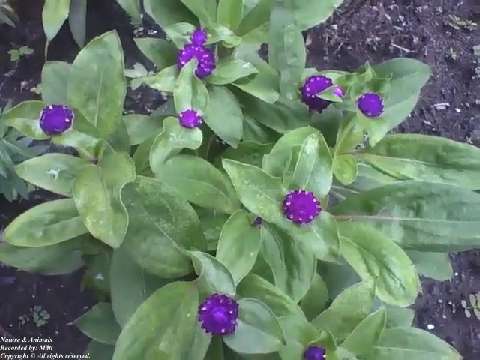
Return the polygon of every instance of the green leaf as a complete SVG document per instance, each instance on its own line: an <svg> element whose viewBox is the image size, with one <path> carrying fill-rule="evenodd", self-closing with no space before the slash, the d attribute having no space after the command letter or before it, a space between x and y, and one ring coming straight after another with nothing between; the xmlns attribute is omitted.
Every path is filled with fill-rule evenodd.
<svg viewBox="0 0 480 360"><path fill-rule="evenodd" d="M33 158L23 162L15 167L16 174L31 184L55 193L67 196L71 196L72 192L73 184L76 178L85 166L89 165L89 162L80 158L64 154L45 154L45 155Z"/></svg>
<svg viewBox="0 0 480 360"><path fill-rule="evenodd" d="M266 354L276 352L281 348L283 340L283 334L279 323L272 311L265 305L259 301L254 299L242 299L238 301L239 305L239 319L235 334L223 338L226 345L237 353L246 354Z"/></svg>
<svg viewBox="0 0 480 360"><path fill-rule="evenodd" d="M371 355L371 358L378 360L403 360L407 358L411 360L441 359L450 360L461 360L462 356L452 347L448 344L435 336L423 330L412 328L393 328L386 329L380 339L379 343Z"/></svg>
<svg viewBox="0 0 480 360"><path fill-rule="evenodd" d="M419 274L440 281L445 281L450 280L453 276L453 270L450 261L448 253L435 253L419 251L408 251L407 253L411 260L414 264Z"/></svg>
<svg viewBox="0 0 480 360"><path fill-rule="evenodd" d="M342 4L343 0L324 0L313 3L308 0L285 0L285 6L292 12L295 23L299 28L301 30L306 30L315 26L319 25L327 20L332 15L336 8Z"/></svg>
<svg viewBox="0 0 480 360"><path fill-rule="evenodd" d="M443 138L416 134L397 134L385 138L373 148L363 153L358 153L358 158L368 163L391 176L402 180L408 179L455 185L474 190L480 189L480 151L477 147Z"/></svg>
<svg viewBox="0 0 480 360"><path fill-rule="evenodd" d="M356 160L352 155L348 154L340 155L336 154L333 161L333 171L335 178L343 184L346 185L352 184L358 176L358 164Z"/></svg>
<svg viewBox="0 0 480 360"><path fill-rule="evenodd" d="M246 115L248 115L262 124L280 133L284 133L308 125L308 120L309 116L306 107L298 103L290 103L278 102L273 105L257 99L251 96L245 96L239 97L242 104Z"/></svg>
<svg viewBox="0 0 480 360"><path fill-rule="evenodd" d="M262 162L263 156L269 153L272 148L272 144L260 144L246 141L242 141L236 149L232 148L229 148L220 156L224 159L229 159L259 167L261 166Z"/></svg>
<svg viewBox="0 0 480 360"><path fill-rule="evenodd" d="M219 260L208 254L197 251L193 251L191 254L192 259L195 270L198 276L197 280L198 286L204 296L205 296L215 293L221 293L231 295L235 295L235 283L231 273Z"/></svg>
<svg viewBox="0 0 480 360"><path fill-rule="evenodd" d="M71 199L62 199L44 203L34 207L20 215L7 226L4 233L5 240L12 245L23 247L40 247L57 244L87 233L87 230L83 224L74 203Z"/></svg>
<svg viewBox="0 0 480 360"><path fill-rule="evenodd" d="M160 134L156 136L150 151L149 162L150 160L150 167L155 174L159 174L163 171L163 166L166 160L172 156L177 154L185 148L194 150L199 148L202 143L202 132L199 128L189 129L185 128L180 125L178 119L173 117L169 117L164 120L163 125L163 130Z"/></svg>
<svg viewBox="0 0 480 360"><path fill-rule="evenodd" d="M385 328L386 322L386 313L385 309L381 309L371 314L363 320L358 325L348 337L344 341L341 346L355 355L363 355L371 352L372 348L377 344L377 342Z"/></svg>
<svg viewBox="0 0 480 360"><path fill-rule="evenodd" d="M341 254L346 260L355 270L363 280L375 282L377 296L386 303L401 306L407 306L414 303L420 288L420 282L415 267L410 259L400 247L392 241L385 237L385 235L374 228L364 224L358 224L350 222L340 222L338 225L340 233Z"/></svg>
<svg viewBox="0 0 480 360"><path fill-rule="evenodd" d="M95 341L91 341L88 346L86 353L87 354L93 359L98 360L111 360L114 352L114 346L103 344Z"/></svg>
<svg viewBox="0 0 480 360"><path fill-rule="evenodd" d="M244 4L244 0L219 0L218 4L217 15L217 22L233 30L235 30L239 25L242 19L243 15Z"/></svg>
<svg viewBox="0 0 480 360"><path fill-rule="evenodd" d="M168 360L200 360L205 357L211 337L204 333L198 324L197 315L199 300L199 295L195 284L187 282L175 282L159 289L142 304L123 329L117 342L113 360L163 359Z"/></svg>
<svg viewBox="0 0 480 360"><path fill-rule="evenodd" d="M161 132L163 123L163 119L160 117L144 115L136 114L131 114L123 116L123 120L129 136L130 141L130 145L138 145L151 138L153 134L157 134Z"/></svg>
<svg viewBox="0 0 480 360"><path fill-rule="evenodd" d="M75 41L80 48L84 47L86 36L86 20L87 4L87 0L70 0L69 20L69 24L70 30ZM42 82L42 96L43 94L43 80Z"/></svg>
<svg viewBox="0 0 480 360"><path fill-rule="evenodd" d="M279 178L272 177L257 167L231 160L223 159L223 166L228 174L237 192L241 202L250 212L261 217L266 221L276 223L283 221L283 216L281 212L281 204L286 191L283 187Z"/></svg>
<svg viewBox="0 0 480 360"><path fill-rule="evenodd" d="M372 146L382 139L389 131L405 120L414 108L420 95L421 88L425 85L431 75L431 71L429 66L417 60L405 58L397 58L372 67L377 77L381 78L390 79L390 90L385 101L385 111L381 118L367 122L367 130L369 137L369 141Z"/></svg>
<svg viewBox="0 0 480 360"><path fill-rule="evenodd" d="M261 230L254 225L252 217L245 211L239 210L232 215L223 227L218 244L216 257L231 273L236 285L250 272L254 265L262 243Z"/></svg>
<svg viewBox="0 0 480 360"><path fill-rule="evenodd" d="M106 145L105 141L95 136L84 133L79 125L81 121L85 122L87 120L81 119L77 117L73 124L73 128L66 132L61 135L55 136L52 138L52 142L57 145L66 146L71 147L78 151L81 156L89 160L98 159L103 149Z"/></svg>
<svg viewBox="0 0 480 360"><path fill-rule="evenodd" d="M403 308L390 305L386 305L387 317L386 328L399 327L411 327L415 316L415 311L409 308Z"/></svg>
<svg viewBox="0 0 480 360"><path fill-rule="evenodd" d="M223 140L232 147L236 148L241 140L243 133L243 114L240 105L233 94L225 87L215 86L210 88L208 106L205 115L205 121L210 128Z"/></svg>
<svg viewBox="0 0 480 360"><path fill-rule="evenodd" d="M154 19L157 24L164 28L171 25L176 23L183 22L195 23L197 22L194 15L182 4L177 0L164 0L160 1L156 0L144 0L144 4L145 12Z"/></svg>
<svg viewBox="0 0 480 360"><path fill-rule="evenodd" d="M315 257L309 246L301 242L292 240L286 233L275 227L264 224L261 229L263 242L261 252L263 258L269 266L272 272L274 280L276 286L296 302L303 298L310 288L315 272Z"/></svg>
<svg viewBox="0 0 480 360"><path fill-rule="evenodd" d="M161 172L156 175L160 180L171 187L177 195L199 206L214 209L229 214L235 212L240 206L237 196L233 187L227 176L205 160L197 157L186 155L178 155L166 161Z"/></svg>
<svg viewBox="0 0 480 360"><path fill-rule="evenodd" d="M362 282L348 288L338 295L328 309L315 318L312 323L320 330L328 331L333 335L335 339L340 340L345 339L363 319L369 315L373 305L374 295L374 291L371 283Z"/></svg>
<svg viewBox="0 0 480 360"><path fill-rule="evenodd" d="M244 131L243 138L244 142L249 142L257 144L266 145L273 145L278 136L274 131L260 124L250 117L246 116L244 120Z"/></svg>
<svg viewBox="0 0 480 360"><path fill-rule="evenodd" d="M44 103L40 101L25 101L8 110L8 111L1 115L1 120L3 124L13 127L23 135L36 140L43 140L48 139L48 136L40 129L39 120L41 112L44 107Z"/></svg>
<svg viewBox="0 0 480 360"><path fill-rule="evenodd" d="M352 196L331 209L338 219L346 219L371 224L384 233L405 249L440 252L465 250L478 246L480 229L480 194L471 191L448 185L409 181L405 181L384 186Z"/></svg>
<svg viewBox="0 0 480 360"><path fill-rule="evenodd" d="M329 300L328 288L324 280L318 274L314 274L314 277L311 283L311 286L306 294L300 303L303 311L308 320L312 320L322 312L326 307Z"/></svg>
<svg viewBox="0 0 480 360"><path fill-rule="evenodd" d="M322 135L316 129L309 127L303 127L289 132L279 139L269 155L264 156L263 166L266 171L273 176L283 178L284 186L289 189L302 189L313 191L315 195L321 198L325 197L328 193L330 189L332 181L332 158L328 147Z"/></svg>
<svg viewBox="0 0 480 360"><path fill-rule="evenodd" d="M114 345L120 333L120 328L114 317L111 304L105 303L98 303L74 322L75 324L84 334L98 342L110 345Z"/></svg>
<svg viewBox="0 0 480 360"><path fill-rule="evenodd" d="M175 46L179 49L183 48L186 44L191 42L191 37L196 28L195 26L190 23L186 22L179 22L166 27L164 29L167 39L174 43Z"/></svg>
<svg viewBox="0 0 480 360"><path fill-rule="evenodd" d="M208 82L214 85L225 85L229 84L253 74L257 74L258 72L254 65L248 62L238 59L228 59L219 63L213 74L207 78Z"/></svg>
<svg viewBox="0 0 480 360"><path fill-rule="evenodd" d="M191 109L202 112L206 110L208 102L208 93L207 89L203 83L195 74L195 70L197 66L197 62L193 60L186 65L181 69L173 94L175 102L175 108L179 113L185 110Z"/></svg>
<svg viewBox="0 0 480 360"><path fill-rule="evenodd" d="M279 98L279 80L277 75L274 71L273 73L260 70L258 74L244 78L239 79L233 83L234 86L240 89L244 92L253 96L253 97L245 96L243 101L249 103L253 104L259 108L255 109L258 112L272 112L276 109L267 106L262 108L263 101L264 102L271 104L275 103ZM251 111L253 115L257 112Z"/></svg>
<svg viewBox="0 0 480 360"><path fill-rule="evenodd" d="M183 276L193 271L190 259L184 249L198 248L202 249L205 247L202 233L197 215L190 205L173 194L169 190L165 185L154 179L139 176L135 182L126 186L122 194L129 214L129 225L125 240L125 245L127 250L137 264L150 273L166 278L173 278Z"/></svg>
<svg viewBox="0 0 480 360"><path fill-rule="evenodd" d="M68 100L69 104L80 111L87 120L97 128L100 136L106 140L114 137L120 126L123 126L122 117L123 108L126 91L126 82L124 74L123 52L119 38L116 32L108 32L94 39L79 52L72 66L68 83Z"/></svg>
<svg viewBox="0 0 480 360"><path fill-rule="evenodd" d="M255 6L251 10L246 13L241 22L238 28L237 33L242 36L256 29L269 22L270 18L271 9L274 2L273 0L260 0L255 2Z"/></svg>
<svg viewBox="0 0 480 360"><path fill-rule="evenodd" d="M238 295L243 298L255 298L265 303L274 312L277 317L287 316L293 314L301 314L301 310L293 300L284 293L277 287L261 277L255 274L249 274L241 281L237 288Z"/></svg>
<svg viewBox="0 0 480 360"><path fill-rule="evenodd" d="M123 241L127 231L128 221L128 216L127 211L121 197L122 188L127 184L135 180L135 167L133 162L127 154L114 152L109 150L104 155L98 167L93 165L83 168L82 173L76 178L73 188L73 198L77 207L81 217L92 235L98 239L113 247L119 247Z"/></svg>
<svg viewBox="0 0 480 360"><path fill-rule="evenodd" d="M140 25L142 21L142 16L140 6L140 0L117 0L117 1L120 5L130 17L131 24Z"/></svg>
<svg viewBox="0 0 480 360"><path fill-rule="evenodd" d="M125 325L138 308L153 292L165 284L166 281L148 274L137 264L133 260L123 247L114 250L110 270L110 279L112 308L116 319L123 328Z"/></svg>
<svg viewBox="0 0 480 360"><path fill-rule="evenodd" d="M208 250L213 251L217 249L217 243L218 243L223 226L230 216L210 209L198 208L197 212L200 219L201 227L208 244Z"/></svg>
<svg viewBox="0 0 480 360"><path fill-rule="evenodd" d="M153 62L157 69L161 70L165 68L176 64L177 49L172 42L163 39L148 37L142 38L135 38L134 40L137 46L148 59Z"/></svg>
<svg viewBox="0 0 480 360"><path fill-rule="evenodd" d="M205 24L209 24L216 21L217 16L217 0L180 0L183 4Z"/></svg>
<svg viewBox="0 0 480 360"><path fill-rule="evenodd" d="M61 28L68 16L70 7L70 0L46 0L43 8L42 17L44 31L46 35L47 43L51 41L57 34Z"/></svg>
<svg viewBox="0 0 480 360"><path fill-rule="evenodd" d="M289 100L293 100L298 97L298 87L302 77L306 61L306 50L302 33L294 23L293 14L280 3L273 8L270 21L269 46L269 62L280 74L280 88L282 96Z"/></svg>
<svg viewBox="0 0 480 360"><path fill-rule="evenodd" d="M54 62L46 62L42 70L41 89L42 87L42 99L47 104L68 104L67 95L67 83L70 72L71 65L65 62L56 61Z"/></svg>
<svg viewBox="0 0 480 360"><path fill-rule="evenodd" d="M173 92L175 88L177 79L177 65L172 65L161 70L161 71L154 75L133 79L131 83L131 87L135 89L144 84L158 91Z"/></svg>
<svg viewBox="0 0 480 360"><path fill-rule="evenodd" d="M3 242L0 246L0 262L6 265L20 269L20 270L48 275L54 275L67 274L79 269L83 264L81 254L78 243L74 240L49 246L30 248L18 247Z"/></svg>

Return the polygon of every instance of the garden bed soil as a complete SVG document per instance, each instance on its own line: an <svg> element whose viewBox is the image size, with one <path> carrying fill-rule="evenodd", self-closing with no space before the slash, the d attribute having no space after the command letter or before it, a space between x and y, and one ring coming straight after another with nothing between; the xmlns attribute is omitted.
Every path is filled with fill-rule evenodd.
<svg viewBox="0 0 480 360"><path fill-rule="evenodd" d="M307 35L310 64L322 69L334 68L352 70L369 60L373 64L394 57L413 57L428 63L433 70L433 77L424 90L420 102L408 120L399 127L397 131L431 134L480 145L480 57L474 54L473 47L480 44L480 27L471 22L480 22L480 3L476 0L461 1L455 0L345 0L345 3L327 23L312 30ZM94 303L93 295L80 289L81 271L67 276L37 276L2 266L0 270L0 334L52 337L59 352L81 352L88 340L70 322ZM455 275L451 281L438 282L423 278L423 292L415 304L417 326L433 332L457 348L466 360L480 359L480 320L473 315L468 318L461 301L468 301L469 295L480 293L480 251L451 254ZM24 0L16 2L21 21L16 29L0 25L0 107L9 101L14 103L38 97L34 90L39 81L44 59L44 38L41 26L41 2L37 0ZM87 25L88 39L113 28L119 31L126 53L127 67L145 60L135 47L131 39L133 31L121 9L111 0L90 1ZM71 61L78 50L66 26L51 44L48 59ZM161 94L143 89L128 95L127 106L135 110L144 112L156 107L162 102ZM14 203L0 202L0 224L2 228L18 214L43 199L41 195L32 200ZM24 45L34 49L34 53L15 63L9 61L8 50ZM38 327L32 319L31 313L34 306L40 306L49 313L50 317L45 325ZM146 20L143 28L135 29L136 33L153 33L159 30Z"/></svg>

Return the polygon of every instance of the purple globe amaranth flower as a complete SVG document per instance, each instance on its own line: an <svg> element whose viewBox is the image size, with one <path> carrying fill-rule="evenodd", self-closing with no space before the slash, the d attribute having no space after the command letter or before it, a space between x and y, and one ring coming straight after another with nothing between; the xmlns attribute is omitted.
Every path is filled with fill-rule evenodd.
<svg viewBox="0 0 480 360"><path fill-rule="evenodd" d="M206 43L208 39L208 34L206 30L201 28L197 28L192 34L191 37L191 42L193 45L200 46L204 46Z"/></svg>
<svg viewBox="0 0 480 360"><path fill-rule="evenodd" d="M203 123L203 119L201 115L196 111L192 109L188 109L180 113L179 118L180 125L183 127L192 129L198 127Z"/></svg>
<svg viewBox="0 0 480 360"><path fill-rule="evenodd" d="M72 109L67 106L63 105L50 105L43 108L40 117L40 127L44 133L50 136L62 134L72 126L74 118L74 114Z"/></svg>
<svg viewBox="0 0 480 360"><path fill-rule="evenodd" d="M208 333L215 335L229 335L234 333L236 328L239 310L238 303L231 297L221 294L213 294L205 299L200 305L198 318L202 328Z"/></svg>
<svg viewBox="0 0 480 360"><path fill-rule="evenodd" d="M325 360L326 358L326 351L323 347L315 346L310 346L305 350L304 355L304 360Z"/></svg>
<svg viewBox="0 0 480 360"><path fill-rule="evenodd" d="M198 62L197 68L195 72L198 78L204 78L212 74L216 67L216 62L214 52L210 49L203 46L199 46L194 44L187 44L184 48L180 50L177 56L177 64L179 69L183 68L189 61L195 58Z"/></svg>
<svg viewBox="0 0 480 360"><path fill-rule="evenodd" d="M308 106L310 110L321 112L329 106L331 102L320 98L317 95L324 91L333 85L333 81L329 78L320 74L315 76L311 76L305 80L304 84L301 89L302 101Z"/></svg>
<svg viewBox="0 0 480 360"><path fill-rule="evenodd" d="M366 116L370 118L374 118L378 117L383 114L384 109L384 105L383 100L381 96L375 93L366 93L358 98L357 103L358 107L362 113Z"/></svg>
<svg viewBox="0 0 480 360"><path fill-rule="evenodd" d="M298 224L307 224L313 221L320 213L322 209L319 202L316 198L313 193L303 190L295 190L288 193L285 197L283 203L283 212L286 218Z"/></svg>

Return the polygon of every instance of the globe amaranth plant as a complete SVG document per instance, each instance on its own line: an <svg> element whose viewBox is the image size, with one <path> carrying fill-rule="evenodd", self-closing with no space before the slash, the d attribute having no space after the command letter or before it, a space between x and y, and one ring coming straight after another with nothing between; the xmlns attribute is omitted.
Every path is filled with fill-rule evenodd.
<svg viewBox="0 0 480 360"><path fill-rule="evenodd" d="M66 273L87 264L85 285L94 287L102 300L75 322L92 340L88 350L93 356L123 360L154 359L373 359L462 358L451 346L427 332L412 327L413 311L407 307L414 303L420 288L419 274L438 279L449 279L452 274L447 252L479 247L480 155L478 148L436 137L407 134L387 135L410 114L431 72L426 65L411 59L396 59L377 65L366 65L356 71L322 71L305 67L306 52L301 31L323 21L339 2L279 1L169 1L144 1L145 9L165 30L169 40L143 38L135 41L157 67L157 73L132 80L132 85L145 84L168 94L167 103L149 115L131 114L122 116L127 85L120 42L114 31L92 40L71 64L56 62L46 63L42 75L42 101L23 102L5 114L1 121L27 136L74 148L79 155L49 154L26 161L17 167L19 177L63 197L37 206L19 216L5 230L0 260L22 269L51 274ZM262 42L268 42L268 62L262 60L257 51Z"/></svg>

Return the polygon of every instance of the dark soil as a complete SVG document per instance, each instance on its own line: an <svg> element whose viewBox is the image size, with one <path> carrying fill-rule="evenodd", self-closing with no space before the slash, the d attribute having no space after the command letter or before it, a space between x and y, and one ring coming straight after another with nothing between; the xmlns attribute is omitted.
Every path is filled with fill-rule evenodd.
<svg viewBox="0 0 480 360"><path fill-rule="evenodd" d="M353 69L368 61L374 64L393 57L413 57L428 63L432 68L434 76L424 90L421 100L410 118L399 127L398 131L433 134L480 145L480 58L476 58L472 47L480 44L480 28L465 20L480 22L480 3L476 0L345 0L345 3L328 23L312 30L308 35L310 63L320 68ZM0 332L5 331L15 335L49 336L55 338L58 351L79 351L85 347L86 339L73 326L67 325L93 303L92 295L80 290L81 272L70 276L45 277L19 272L3 267L0 271ZM433 332L456 347L466 360L480 359L480 320L473 315L468 318L461 302L470 296L480 292L480 252L472 251L451 256L455 274L451 281L439 282L423 279L423 292L416 304L416 325ZM44 38L41 28L41 2L37 0L23 0L17 8L22 23L15 29L0 25L0 106L9 101L15 103L38 96L30 90L38 84L43 63ZM90 0L87 28L89 38L111 29L117 29L121 35L129 66L136 62L145 62L131 40L133 30L119 7L111 0ZM72 60L78 50L65 26L49 48L49 60ZM127 106L143 112L155 108L163 100L157 92L143 90L129 95ZM40 305L52 315L47 325L37 328L31 320L22 326L21 317L30 314L33 305ZM28 202L9 204L2 201L0 209L2 227L17 214L32 205ZM26 57L16 64L9 61L7 51L26 44L35 50L34 54ZM144 28L135 31L145 32L158 30L147 21Z"/></svg>

